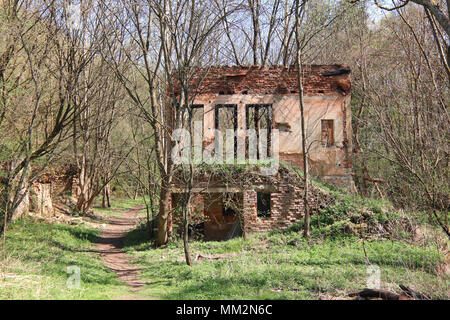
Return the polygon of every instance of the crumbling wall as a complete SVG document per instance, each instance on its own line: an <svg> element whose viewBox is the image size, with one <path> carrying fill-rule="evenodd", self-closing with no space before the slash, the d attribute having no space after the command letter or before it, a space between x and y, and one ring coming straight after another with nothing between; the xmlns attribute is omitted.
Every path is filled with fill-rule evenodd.
<svg viewBox="0 0 450 320"><path fill-rule="evenodd" d="M302 221L304 216L303 193L304 195L303 181L296 173L285 167L281 167L277 175L273 176L261 176L255 171L250 170L244 173L236 172L232 170L226 175L211 172L211 176L199 174L194 177L194 185L199 187L194 189L191 203L193 207L201 205L204 216L208 218L205 222L205 240L224 240L234 224L241 214L243 229L247 232L264 231L287 228L294 223ZM332 200L329 194L312 185L310 187L309 201L312 214L318 214L320 210L326 208ZM258 217L257 206L257 192L270 192L271 212L270 217ZM237 211L235 217L223 217L223 200L222 195L231 193L237 195ZM177 204L171 201L172 212L174 221L181 221L181 215L176 210ZM177 176L174 176L175 183L178 187L173 188L179 195L184 191L177 183ZM238 184L237 176L242 176L244 183Z"/></svg>
<svg viewBox="0 0 450 320"><path fill-rule="evenodd" d="M29 208L31 212L35 213L43 217L53 216L54 212L52 196L52 185L49 183L36 183L31 186L30 192L30 204Z"/></svg>
<svg viewBox="0 0 450 320"><path fill-rule="evenodd" d="M214 67L203 80L195 99L194 104L203 106L204 110L203 127L203 147L212 150L215 144L215 114L214 110L217 105L235 105L237 109L237 147L241 155L245 149L246 125L246 106L256 104L273 104L273 119L272 128L279 129L279 159L299 168L303 167L302 158L302 134L297 81L295 68L274 67L263 68L257 67ZM351 152L352 146L350 96L350 73L339 74L339 70L349 71L340 66L331 66L305 66L304 85L305 123L310 171L314 178L331 177L326 181L332 181L350 190L355 188L351 178L352 166ZM321 132L321 123L322 119L333 120L334 126L334 142L331 146L322 141ZM324 75L338 73L333 76Z"/></svg>
<svg viewBox="0 0 450 320"><path fill-rule="evenodd" d="M52 196L52 185L49 183L44 183L36 182L26 191L24 187L21 193L25 192L25 194L22 200L18 206L12 218L14 220L22 218L26 215L31 214L36 214L40 216L45 217L53 216L54 212Z"/></svg>
<svg viewBox="0 0 450 320"><path fill-rule="evenodd" d="M257 210L257 192L254 188L244 191L244 199L243 203L244 209L244 217L245 221L244 228L247 232L260 231L266 231L274 229L283 229L288 227L297 222L303 221L304 217L303 188L298 186L294 186L289 184L280 184L275 192L271 192L271 213L270 217L258 217ZM312 214L318 214L320 209L325 208L331 199L329 195L315 188L314 187L309 196L309 201Z"/></svg>
<svg viewBox="0 0 450 320"><path fill-rule="evenodd" d="M73 181L76 177L76 168L71 165L63 165L65 166L53 167L38 177L39 179L27 188L28 181L26 181L21 193L25 193L23 199L17 208L12 220L21 218L28 214L41 216L42 217L50 217L55 215L55 209L54 202L58 195L62 195L65 193L71 193Z"/></svg>

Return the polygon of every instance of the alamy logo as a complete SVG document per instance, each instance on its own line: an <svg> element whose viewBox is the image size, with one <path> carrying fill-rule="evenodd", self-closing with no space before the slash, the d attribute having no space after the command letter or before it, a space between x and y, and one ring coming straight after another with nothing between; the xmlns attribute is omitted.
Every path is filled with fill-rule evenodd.
<svg viewBox="0 0 450 320"><path fill-rule="evenodd" d="M81 277L79 276L81 275L80 268L77 266L68 266L66 272L67 273L70 275L68 279L67 280L66 285L68 289L79 289L81 288L80 281Z"/></svg>
<svg viewBox="0 0 450 320"><path fill-rule="evenodd" d="M224 134L219 130L214 130L214 137L207 146L203 146L202 121L194 121L194 136L192 137L190 132L183 128L176 129L173 133L172 138L175 143L171 155L174 164L188 164L192 162L195 164L205 163L212 164L260 164L260 170L262 175L274 175L278 172L279 164L279 131L272 128L270 137L267 129L260 129L258 132L254 129L249 129L244 132L227 129Z"/></svg>
<svg viewBox="0 0 450 320"><path fill-rule="evenodd" d="M377 265L371 265L367 267L367 274L368 276L366 286L370 289L379 289L381 288L381 284L380 275L381 274L380 269Z"/></svg>
<svg viewBox="0 0 450 320"><path fill-rule="evenodd" d="M81 8L80 4L71 3L66 6L67 24L68 28L72 30L79 30L81 27Z"/></svg>

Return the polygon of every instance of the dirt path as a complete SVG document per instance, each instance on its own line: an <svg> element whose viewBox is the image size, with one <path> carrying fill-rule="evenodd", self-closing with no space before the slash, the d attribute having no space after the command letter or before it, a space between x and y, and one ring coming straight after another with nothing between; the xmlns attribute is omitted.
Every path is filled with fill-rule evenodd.
<svg viewBox="0 0 450 320"><path fill-rule="evenodd" d="M120 280L130 287L132 292L134 292L147 283L139 280L140 273L140 269L131 263L130 256L122 250L124 237L130 231L139 223L139 219L136 215L143 206L137 206L126 211L119 217L101 215L100 218L106 222L103 225L103 231L99 238L99 242L96 245L96 250L100 255L105 265L117 274ZM147 297L133 296L128 297L120 297L123 299L151 299Z"/></svg>

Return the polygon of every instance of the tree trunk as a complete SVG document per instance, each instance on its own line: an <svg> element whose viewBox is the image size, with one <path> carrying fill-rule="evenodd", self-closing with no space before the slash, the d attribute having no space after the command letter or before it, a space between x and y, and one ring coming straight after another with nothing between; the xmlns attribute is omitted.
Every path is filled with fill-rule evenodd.
<svg viewBox="0 0 450 320"><path fill-rule="evenodd" d="M184 247L185 257L187 265L191 266L192 265L192 261L190 256L189 243L188 244L189 236L189 219L188 221L189 213L189 199L187 200L188 204L185 207L183 211L183 225L184 229L183 236ZM187 197L190 198L190 196Z"/></svg>
<svg viewBox="0 0 450 320"><path fill-rule="evenodd" d="M157 242L158 246L165 245L168 241L168 223L169 213L170 189L163 177L163 179L161 186L160 197L159 207L158 220L158 235Z"/></svg>
<svg viewBox="0 0 450 320"><path fill-rule="evenodd" d="M148 204L146 202L146 215L147 227L149 235L149 239L151 239L153 235L153 230L152 223L150 217L150 209Z"/></svg>
<svg viewBox="0 0 450 320"><path fill-rule="evenodd" d="M103 190L102 195L102 208L106 208L106 186Z"/></svg>
<svg viewBox="0 0 450 320"><path fill-rule="evenodd" d="M110 189L109 184L105 186L106 202L108 208L112 207L111 206L110 197Z"/></svg>
<svg viewBox="0 0 450 320"><path fill-rule="evenodd" d="M302 54L300 44L300 38L299 11L300 8L299 3L300 0L297 0L296 5L297 12L296 19L296 34L297 54L298 76L297 76L299 91L299 103L301 118L302 149L303 163L303 169L304 193L303 197L304 207L304 213L305 217L304 224L304 230L303 234L309 241L310 235L310 214L308 198L308 163L307 159L306 136L305 123L304 108L302 76Z"/></svg>

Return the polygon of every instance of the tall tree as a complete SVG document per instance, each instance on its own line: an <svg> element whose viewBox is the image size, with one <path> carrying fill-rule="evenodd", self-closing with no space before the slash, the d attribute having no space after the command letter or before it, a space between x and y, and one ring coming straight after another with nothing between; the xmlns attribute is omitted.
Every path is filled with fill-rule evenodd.
<svg viewBox="0 0 450 320"><path fill-rule="evenodd" d="M2 135L1 146L3 172L1 212L5 219L0 231L4 230L5 225L14 215L18 207L27 196L29 188L56 155L59 147L70 135L70 124L79 111L60 93L63 69L58 69L54 59L58 50L52 39L61 38L56 25L52 23L56 5L54 1L3 1L2 30L9 30L1 35L5 37L6 50L3 55L0 79L2 89L0 110Z"/></svg>

